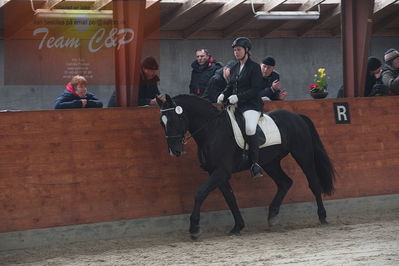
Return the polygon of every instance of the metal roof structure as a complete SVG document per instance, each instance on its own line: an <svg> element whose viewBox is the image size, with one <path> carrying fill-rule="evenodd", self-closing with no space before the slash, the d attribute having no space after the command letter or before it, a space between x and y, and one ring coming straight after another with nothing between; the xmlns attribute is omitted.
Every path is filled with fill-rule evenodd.
<svg viewBox="0 0 399 266"><path fill-rule="evenodd" d="M341 0L336 0L155 0L146 2L146 9L152 8L155 3L159 4L160 26L161 39L215 39L230 38L242 35L254 38L307 37L335 37L341 35ZM399 0L375 0L372 32L372 36L399 36ZM58 12L67 11L77 5L81 11L82 6L88 10L102 12L100 11L112 12L113 4L111 0L49 0L45 1L31 0L32 8L43 11ZM296 11L319 11L321 16L315 20L296 19L268 20L260 20L255 18L255 12ZM11 0L0 0L0 7L5 5Z"/></svg>

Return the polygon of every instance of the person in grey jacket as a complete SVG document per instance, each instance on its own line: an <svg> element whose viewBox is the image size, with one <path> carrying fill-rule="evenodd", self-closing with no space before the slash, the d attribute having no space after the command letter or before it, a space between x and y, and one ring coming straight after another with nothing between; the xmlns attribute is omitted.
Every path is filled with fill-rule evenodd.
<svg viewBox="0 0 399 266"><path fill-rule="evenodd" d="M389 89L391 95L399 95L399 52L394 49L390 49L385 52L384 58L385 64L383 67L382 72L382 80L383 84L387 86Z"/></svg>

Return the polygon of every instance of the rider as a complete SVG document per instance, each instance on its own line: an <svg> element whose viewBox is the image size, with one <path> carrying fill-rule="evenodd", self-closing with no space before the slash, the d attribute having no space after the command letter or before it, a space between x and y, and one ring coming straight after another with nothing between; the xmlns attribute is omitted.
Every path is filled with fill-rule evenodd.
<svg viewBox="0 0 399 266"><path fill-rule="evenodd" d="M247 137L247 141L249 146L249 155L252 162L251 173L253 177L257 177L262 176L262 168L258 165L259 151L259 146L256 134L255 136L257 124L263 109L263 103L259 94L263 87L263 79L260 66L259 64L251 60L249 52L252 46L250 40L245 37L238 37L232 44L235 58L238 60L235 65L233 65L230 71L230 80L225 90L218 96L217 103L222 103L225 97L226 96L230 104L237 104L236 112L242 113L245 120L245 129Z"/></svg>

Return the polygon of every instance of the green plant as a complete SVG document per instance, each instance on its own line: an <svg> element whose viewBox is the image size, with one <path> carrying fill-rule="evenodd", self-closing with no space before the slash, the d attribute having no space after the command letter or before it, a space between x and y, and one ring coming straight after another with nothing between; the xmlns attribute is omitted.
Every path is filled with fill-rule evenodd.
<svg viewBox="0 0 399 266"><path fill-rule="evenodd" d="M328 84L327 79L329 79L329 78L325 72L325 68L319 68L317 74L314 75L314 79L315 83L310 86L309 85L309 90L311 93L322 92L327 91L327 86Z"/></svg>

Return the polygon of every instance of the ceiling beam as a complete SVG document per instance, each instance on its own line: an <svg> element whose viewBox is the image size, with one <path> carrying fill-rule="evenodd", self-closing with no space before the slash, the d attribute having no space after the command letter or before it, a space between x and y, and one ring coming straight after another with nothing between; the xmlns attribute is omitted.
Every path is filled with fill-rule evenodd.
<svg viewBox="0 0 399 266"><path fill-rule="evenodd" d="M329 10L320 14L320 18L317 20L307 23L299 29L297 31L297 36L300 37L304 35L316 27L321 25L333 18L341 14L341 4L338 4L336 7Z"/></svg>
<svg viewBox="0 0 399 266"><path fill-rule="evenodd" d="M326 0L309 0L305 2L300 6L301 7L297 10L302 11L308 11L312 9L314 7L321 4L321 3L325 1Z"/></svg>
<svg viewBox="0 0 399 266"><path fill-rule="evenodd" d="M395 3L399 1L397 0L382 0L378 1L375 1L374 11L374 15L379 12Z"/></svg>
<svg viewBox="0 0 399 266"><path fill-rule="evenodd" d="M167 18L163 19L160 23L160 27L162 27L166 25L172 21L173 19L177 18L190 11L206 0L188 0L179 8L175 11L170 14L168 14Z"/></svg>
<svg viewBox="0 0 399 266"><path fill-rule="evenodd" d="M113 1L111 0L96 0L93 4L92 8L90 9L95 10L100 10L106 6Z"/></svg>
<svg viewBox="0 0 399 266"><path fill-rule="evenodd" d="M231 1L225 3L224 5L220 7L215 11L196 22L191 26L185 30L184 31L184 37L187 38L194 34L221 17L230 13L236 8L242 4L242 3L247 0L229 0Z"/></svg>
<svg viewBox="0 0 399 266"><path fill-rule="evenodd" d="M372 25L372 32L373 34L378 32L382 30L385 26L389 24L396 19L397 19L398 15L397 11L395 11L390 14L391 15L386 16L382 19L380 20L376 23Z"/></svg>
<svg viewBox="0 0 399 266"><path fill-rule="evenodd" d="M230 25L224 30L223 31L223 35L227 37L233 34L238 31L242 28L249 24L256 19L254 16L255 15L250 8L251 12L250 13L242 17L235 22ZM263 4L258 11L265 12L271 11L281 5L288 0L272 0Z"/></svg>
<svg viewBox="0 0 399 266"><path fill-rule="evenodd" d="M47 0L46 3L45 2L42 8L44 9L48 9L50 10L54 8L59 4L62 2L64 2L64 0Z"/></svg>

